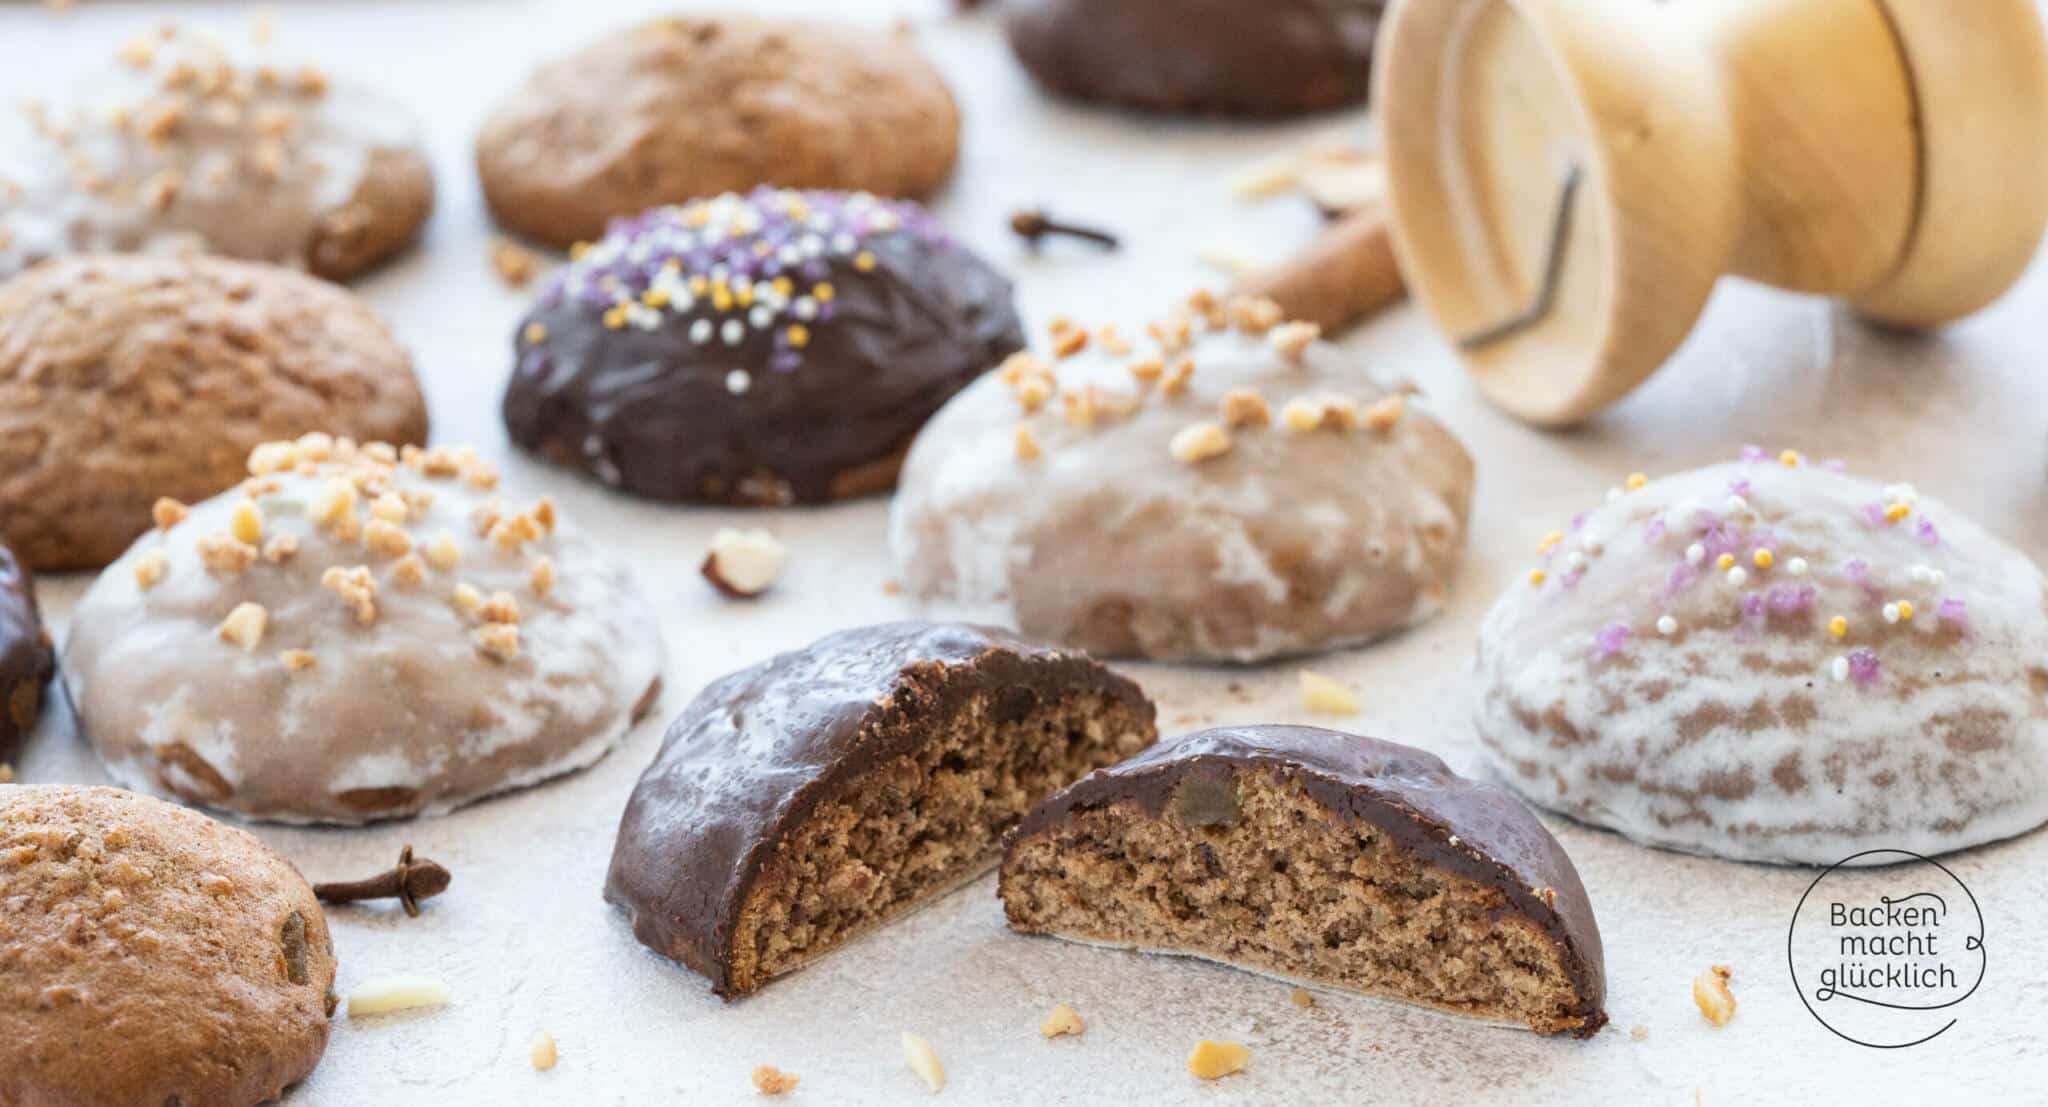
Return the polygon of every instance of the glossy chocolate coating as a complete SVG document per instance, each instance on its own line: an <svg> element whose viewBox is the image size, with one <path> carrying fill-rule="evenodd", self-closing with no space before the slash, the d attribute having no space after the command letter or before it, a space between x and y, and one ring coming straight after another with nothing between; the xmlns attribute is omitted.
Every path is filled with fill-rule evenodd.
<svg viewBox="0 0 2048 1107"><path fill-rule="evenodd" d="M41 626L29 571L20 565L9 550L0 545L0 762L11 760L36 720L43 688L54 670L54 653L50 639Z"/></svg>
<svg viewBox="0 0 2048 1107"><path fill-rule="evenodd" d="M1010 43L1019 60L1043 86L1062 95L1148 110L1264 116L1309 112L1363 102L1368 94L1372 46L1386 0L1115 0L1007 0L1003 7Z"/></svg>
<svg viewBox="0 0 2048 1107"><path fill-rule="evenodd" d="M624 909L640 942L710 978L715 992L730 999L732 943L739 914L759 872L785 836L869 769L912 751L942 722L965 701L992 696L995 720L1014 720L1074 692L1099 692L1150 719L1153 709L1138 686L1079 653L1047 646L995 628L905 621L846 630L711 683L671 725L657 759L641 778L625 810L608 878L605 898Z"/></svg>
<svg viewBox="0 0 2048 1107"><path fill-rule="evenodd" d="M1575 1036L1589 1037L1604 1024L1604 961L1597 921L1577 872L1560 844L1521 802L1499 787L1458 777L1436 756L1407 746L1314 727L1275 725L1203 730L1163 742L1119 764L1092 773L1039 804L1010 836L1007 852L1076 811L1129 801L1156 818L1173 805L1183 820L1198 826L1235 819L1231 776L1240 765L1293 769L1311 798L1343 819L1372 824L1431 866L1500 891L1517 912L1534 921L1555 942L1580 1004L1572 1013L1587 1019Z"/></svg>
<svg viewBox="0 0 2048 1107"><path fill-rule="evenodd" d="M663 500L744 505L820 502L886 491L915 432L955 392L1024 344L1008 281L951 238L914 204L839 193L762 191L651 212L616 224L607 238L557 274L522 325L502 413L514 442L622 490ZM738 220L737 234L713 235L728 220ZM783 213L793 202L807 214L798 219ZM666 262L674 276L657 277Z"/></svg>

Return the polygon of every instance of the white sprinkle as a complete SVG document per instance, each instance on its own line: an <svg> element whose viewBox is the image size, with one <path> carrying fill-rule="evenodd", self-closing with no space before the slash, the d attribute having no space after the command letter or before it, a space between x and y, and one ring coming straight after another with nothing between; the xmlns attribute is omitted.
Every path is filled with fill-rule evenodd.
<svg viewBox="0 0 2048 1107"><path fill-rule="evenodd" d="M1687 561L1695 565L1703 563L1705 556L1705 551L1702 544L1696 542L1689 545L1684 553Z"/></svg>
<svg viewBox="0 0 2048 1107"><path fill-rule="evenodd" d="M1809 565L1805 558L1795 557L1787 561L1786 568L1787 573L1794 577L1804 576L1808 571Z"/></svg>
<svg viewBox="0 0 2048 1107"><path fill-rule="evenodd" d="M781 247L777 255L780 262L786 267L797 267L803 260L801 252L792 242Z"/></svg>
<svg viewBox="0 0 2048 1107"><path fill-rule="evenodd" d="M819 304L812 296L807 295L796 298L791 309L798 319L807 322L814 320L819 312Z"/></svg>
<svg viewBox="0 0 2048 1107"><path fill-rule="evenodd" d="M1660 617L1656 623L1656 628L1660 635L1669 636L1677 632L1678 624L1673 616L1667 614Z"/></svg>
<svg viewBox="0 0 2048 1107"><path fill-rule="evenodd" d="M1831 662L1830 671L1833 678L1838 682L1845 681L1849 674L1849 663L1847 658L1843 656L1838 656Z"/></svg>
<svg viewBox="0 0 2048 1107"><path fill-rule="evenodd" d="M1748 573L1740 566L1736 566L1728 570L1727 579L1730 585L1737 587L1741 587L1747 583Z"/></svg>
<svg viewBox="0 0 2048 1107"><path fill-rule="evenodd" d="M1910 568L1909 575L1914 582L1934 584L1939 584L1945 576L1943 572L1922 564L1916 564Z"/></svg>
<svg viewBox="0 0 2048 1107"><path fill-rule="evenodd" d="M745 394L751 389L751 376L749 372L743 369L735 369L726 374L725 385L729 393L736 396Z"/></svg>
<svg viewBox="0 0 2048 1107"><path fill-rule="evenodd" d="M691 341L700 345L707 343L712 338L713 324L708 318L700 318L692 323L689 333Z"/></svg>
<svg viewBox="0 0 2048 1107"><path fill-rule="evenodd" d="M740 319L727 319L721 328L721 336L726 344L730 346L736 346L743 340L745 333L745 327Z"/></svg>
<svg viewBox="0 0 2048 1107"><path fill-rule="evenodd" d="M749 323L756 329L766 329L771 326L774 320L773 313L767 306L758 304L749 312Z"/></svg>
<svg viewBox="0 0 2048 1107"><path fill-rule="evenodd" d="M1732 495L1727 499L1726 507L1729 512L1738 513L1748 510L1749 505L1745 498L1739 495Z"/></svg>
<svg viewBox="0 0 2048 1107"><path fill-rule="evenodd" d="M1886 603L1882 610L1882 615L1885 622L1889 624L1897 624L1900 620L1900 609L1896 603Z"/></svg>
<svg viewBox="0 0 2048 1107"><path fill-rule="evenodd" d="M850 234L842 232L832 237L831 244L834 253L843 256L853 254L857 248L857 240Z"/></svg>
<svg viewBox="0 0 2048 1107"><path fill-rule="evenodd" d="M1887 501L1911 504L1916 496L1916 492L1912 485L1905 483L1895 483L1884 486L1882 494Z"/></svg>
<svg viewBox="0 0 2048 1107"><path fill-rule="evenodd" d="M1610 502L1619 500L1623 494L1622 489L1618 487L1611 487L1606 494L1606 499Z"/></svg>
<svg viewBox="0 0 2048 1107"><path fill-rule="evenodd" d="M1587 557L1582 552L1574 551L1567 556L1567 563L1569 568L1576 571L1581 571L1585 569L1588 563Z"/></svg>

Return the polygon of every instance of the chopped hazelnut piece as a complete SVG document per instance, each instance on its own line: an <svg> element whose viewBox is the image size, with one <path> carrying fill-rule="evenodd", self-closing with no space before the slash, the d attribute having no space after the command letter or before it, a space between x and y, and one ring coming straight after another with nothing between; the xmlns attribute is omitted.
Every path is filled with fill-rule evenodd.
<svg viewBox="0 0 2048 1107"><path fill-rule="evenodd" d="M1313 1007L1315 1003L1314 995L1305 988L1296 986L1292 991L1290 998L1294 1006L1305 1009Z"/></svg>
<svg viewBox="0 0 2048 1107"><path fill-rule="evenodd" d="M1301 364L1309 347L1320 335L1320 327L1313 323L1301 322L1291 322L1271 328L1268 338L1269 343L1292 363Z"/></svg>
<svg viewBox="0 0 2048 1107"><path fill-rule="evenodd" d="M403 587L416 587L424 581L425 573L425 562L416 554L409 553L394 562L392 573L393 582Z"/></svg>
<svg viewBox="0 0 2048 1107"><path fill-rule="evenodd" d="M1050 377L1031 377L1020 381L1014 387L1014 392L1020 404L1027 413L1038 410L1051 395L1054 387Z"/></svg>
<svg viewBox="0 0 2048 1107"><path fill-rule="evenodd" d="M530 1053L531 1067L536 1071L549 1071L556 1067L558 1060L558 1049L556 1041L551 1034L543 1030L536 1034Z"/></svg>
<svg viewBox="0 0 2048 1107"><path fill-rule="evenodd" d="M1007 384L1015 385L1029 378L1051 376L1051 368L1035 354L1029 351L1019 351L1005 359L999 368L999 379Z"/></svg>
<svg viewBox="0 0 2048 1107"><path fill-rule="evenodd" d="M475 461L465 472L465 482L471 487L481 490L488 490L496 488L499 482L499 471L494 463L487 461Z"/></svg>
<svg viewBox="0 0 2048 1107"><path fill-rule="evenodd" d="M334 526L346 518L352 519L358 500L358 491L353 481L343 477L335 477L328 480L314 497L311 507L311 513L314 520L323 525Z"/></svg>
<svg viewBox="0 0 2048 1107"><path fill-rule="evenodd" d="M1221 414L1225 425L1232 428L1250 425L1264 425L1270 422L1270 410L1265 400L1255 388L1234 388L1225 393L1221 405Z"/></svg>
<svg viewBox="0 0 2048 1107"><path fill-rule="evenodd" d="M520 633L517 625L509 623L491 623L473 632L472 636L478 648L498 661L510 661L518 657L520 652Z"/></svg>
<svg viewBox="0 0 2048 1107"><path fill-rule="evenodd" d="M724 595L737 598L753 597L767 590L782 572L786 559L786 549L774 536L764 531L722 528L715 533L701 570L705 578Z"/></svg>
<svg viewBox="0 0 2048 1107"><path fill-rule="evenodd" d="M492 245L491 263L498 277L508 288L519 289L526 287L541 268L541 260L538 255L522 246L507 239L499 238Z"/></svg>
<svg viewBox="0 0 2048 1107"><path fill-rule="evenodd" d="M1082 1034L1085 1028L1084 1021L1073 1008L1065 1004L1061 1004L1054 1007L1038 1027L1042 1037L1049 1039L1065 1036Z"/></svg>
<svg viewBox="0 0 2048 1107"><path fill-rule="evenodd" d="M1168 395L1176 395L1186 389L1195 370L1195 364L1192 357L1183 356L1171 365L1163 377L1161 384L1162 391Z"/></svg>
<svg viewBox="0 0 2048 1107"><path fill-rule="evenodd" d="M1302 670L1299 676L1301 698L1304 708L1312 712L1337 715L1356 715L1362 707L1355 691L1345 684L1310 670Z"/></svg>
<svg viewBox="0 0 2048 1107"><path fill-rule="evenodd" d="M465 615L472 615L483 605L483 594L473 586L465 582L456 585L451 594L451 603L457 611Z"/></svg>
<svg viewBox="0 0 2048 1107"><path fill-rule="evenodd" d="M209 573L218 576L232 576L245 571L258 555L257 548L224 531L209 533L198 540L197 549L202 561Z"/></svg>
<svg viewBox="0 0 2048 1107"><path fill-rule="evenodd" d="M778 1096L794 1089L798 1084L800 1079L797 1075L765 1065L755 1067L751 1075L751 1082L759 1094L766 1096Z"/></svg>
<svg viewBox="0 0 2048 1107"><path fill-rule="evenodd" d="M1239 1043L1202 1040L1194 1048L1187 1058L1187 1068L1190 1073L1200 1079L1213 1080L1242 1071L1248 1064L1250 1054L1248 1048Z"/></svg>
<svg viewBox="0 0 2048 1107"><path fill-rule="evenodd" d="M931 1043L923 1037L906 1031L901 1034L901 1043L906 1062L911 1069L926 1085L930 1091L937 1092L943 1089L945 1081L944 1069Z"/></svg>
<svg viewBox="0 0 2048 1107"><path fill-rule="evenodd" d="M370 551L384 557L403 557L411 553L413 545L411 538L403 528L380 518L372 518L365 531L365 539Z"/></svg>
<svg viewBox="0 0 2048 1107"><path fill-rule="evenodd" d="M1029 427L1021 425L1014 430L1014 447L1016 459L1027 462L1034 460L1041 456L1042 451Z"/></svg>
<svg viewBox="0 0 2048 1107"><path fill-rule="evenodd" d="M135 578L139 589L146 591L152 588L162 580L168 570L169 562L164 552L160 550L149 550L137 559L134 569Z"/></svg>
<svg viewBox="0 0 2048 1107"><path fill-rule="evenodd" d="M509 592L495 591L489 595L478 609L477 613L486 623L515 624L522 622L522 613L515 598Z"/></svg>
<svg viewBox="0 0 2048 1107"><path fill-rule="evenodd" d="M262 476L294 468L298 462L296 445L291 442L278 441L260 444L252 450L246 466L252 476Z"/></svg>
<svg viewBox="0 0 2048 1107"><path fill-rule="evenodd" d="M1127 368L1132 377L1142 383L1147 383L1158 380L1165 371L1164 361L1159 358L1147 358L1131 363Z"/></svg>
<svg viewBox="0 0 2048 1107"><path fill-rule="evenodd" d="M168 531L189 517L190 511L186 505L172 498L165 497L157 499L152 510L153 519L158 529Z"/></svg>
<svg viewBox="0 0 2048 1107"><path fill-rule="evenodd" d="M252 652L260 644L267 625L267 611L263 606L250 602L242 602L236 606L216 629L220 638L246 652Z"/></svg>
<svg viewBox="0 0 2048 1107"><path fill-rule="evenodd" d="M1708 1020L1716 1026L1724 1026L1731 1020L1736 1008L1736 1000L1729 988L1732 971L1727 965L1715 965L1695 978L1693 982L1693 997L1696 1004Z"/></svg>
<svg viewBox="0 0 2048 1107"><path fill-rule="evenodd" d="M354 614L359 624L368 625L377 621L377 609L375 601L377 585L366 565L347 568L331 565L322 575L321 582L323 586L336 593Z"/></svg>
<svg viewBox="0 0 2048 1107"><path fill-rule="evenodd" d="M1405 401L1401 394L1396 393L1387 396L1367 406L1361 414L1361 420L1366 428L1376 432L1386 432L1398 424L1404 415Z"/></svg>
<svg viewBox="0 0 2048 1107"><path fill-rule="evenodd" d="M375 519L394 524L405 522L410 514L410 508L403 496L393 492L385 492L377 497L370 505L370 515Z"/></svg>
<svg viewBox="0 0 2048 1107"><path fill-rule="evenodd" d="M1304 432L1320 429L1323 421L1323 412L1320 405L1307 399L1297 399L1289 401L1283 408L1281 415L1283 424L1292 432Z"/></svg>
<svg viewBox="0 0 2048 1107"><path fill-rule="evenodd" d="M444 529L425 547L424 552L427 562L442 572L452 571L459 566L461 559L460 550L450 532Z"/></svg>
<svg viewBox="0 0 2048 1107"><path fill-rule="evenodd" d="M1072 356L1085 349L1089 341L1089 333L1076 325L1068 329L1056 332L1053 339L1052 351L1057 357L1064 358Z"/></svg>
<svg viewBox="0 0 2048 1107"><path fill-rule="evenodd" d="M1259 335L1272 332L1277 346L1284 319L1284 311L1275 301L1264 297L1236 297L1228 306L1229 321L1241 332L1251 335ZM1312 326L1311 324L1288 324L1295 327Z"/></svg>
<svg viewBox="0 0 2048 1107"><path fill-rule="evenodd" d="M351 1018L401 1011L445 1006L452 1001L452 994L447 985L439 981L421 977L395 976L368 980L347 997L347 1014Z"/></svg>
<svg viewBox="0 0 2048 1107"><path fill-rule="evenodd" d="M536 560L530 571L530 585L535 594L544 597L551 593L556 582L556 570L551 558L543 556Z"/></svg>
<svg viewBox="0 0 2048 1107"><path fill-rule="evenodd" d="M1223 455L1231 449L1232 441L1229 432L1219 424L1205 421L1192 424L1176 434L1170 442L1170 454L1178 461L1189 464L1196 464Z"/></svg>
<svg viewBox="0 0 2048 1107"><path fill-rule="evenodd" d="M265 560L272 563L281 563L289 559L297 553L298 545L296 538L288 535L277 535L264 545L262 555Z"/></svg>
<svg viewBox="0 0 2048 1107"><path fill-rule="evenodd" d="M1122 356L1131 352L1131 344L1113 324L1106 324L1098 329L1095 341L1103 350L1113 356Z"/></svg>
<svg viewBox="0 0 2048 1107"><path fill-rule="evenodd" d="M538 539L542 533L538 524L530 515L522 514L502 518L495 523L489 532L489 536L499 548L511 552L519 550L527 543Z"/></svg>
<svg viewBox="0 0 2048 1107"><path fill-rule="evenodd" d="M303 649L287 649L280 654L280 659L285 669L290 672L297 673L307 671L315 667L317 663L315 655Z"/></svg>
<svg viewBox="0 0 2048 1107"><path fill-rule="evenodd" d="M1164 353L1169 356L1181 352L1189 345L1192 335L1192 321L1184 316L1178 316L1166 322L1155 322L1147 324L1147 332L1159 345Z"/></svg>
<svg viewBox="0 0 2048 1107"><path fill-rule="evenodd" d="M544 533L552 533L557 525L557 514L554 500L549 496L542 496L536 503L530 514L532 518L540 527Z"/></svg>
<svg viewBox="0 0 2048 1107"><path fill-rule="evenodd" d="M1642 1041L1647 1039L1650 1033L1649 1028L1645 1025L1638 1024L1631 1027L1629 1032L1631 1040L1638 1041Z"/></svg>

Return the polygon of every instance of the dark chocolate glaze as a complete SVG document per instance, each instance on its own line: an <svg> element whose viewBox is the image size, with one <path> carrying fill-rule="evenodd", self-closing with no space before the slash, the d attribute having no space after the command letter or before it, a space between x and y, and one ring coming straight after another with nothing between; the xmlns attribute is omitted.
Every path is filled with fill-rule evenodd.
<svg viewBox="0 0 2048 1107"><path fill-rule="evenodd" d="M715 993L732 999L731 960L735 926L753 882L784 836L873 767L911 751L932 734L932 726L973 698L993 695L998 719L1016 719L1075 692L1098 692L1129 707L1150 724L1154 709L1138 686L1076 651L1057 649L996 628L903 621L843 631L713 682L672 723L660 752L632 794L622 820L606 886L606 899L624 909L640 942L710 978Z"/></svg>
<svg viewBox="0 0 2048 1107"><path fill-rule="evenodd" d="M1368 95L1372 46L1386 0L1006 0L1003 11L1013 52L1040 83L1058 94L1155 111L1268 116L1316 111L1363 102Z"/></svg>
<svg viewBox="0 0 2048 1107"><path fill-rule="evenodd" d="M4 546L0 546L0 762L11 761L36 720L43 688L54 671L54 652L50 638L41 626L30 574Z"/></svg>
<svg viewBox="0 0 2048 1107"><path fill-rule="evenodd" d="M1580 1004L1571 1013L1587 1020L1573 1035L1588 1038L1606 1023L1604 960L1597 922L1580 878L1562 846L1521 802L1497 786L1458 777L1435 755L1398 744L1314 727L1273 725L1203 730L1161 743L1124 762L1089 774L1036 807L1010 836L1006 849L1005 876L1019 843L1079 811L1131 800L1155 818L1173 804L1183 820L1199 825L1235 818L1230 776L1239 765L1292 768L1313 800L1343 818L1371 824L1432 866L1502 891L1515 912L1535 922L1556 944Z"/></svg>
<svg viewBox="0 0 2048 1107"><path fill-rule="evenodd" d="M802 287L824 280L835 290L828 318L807 322L808 343L798 354L777 341L778 329L748 328L740 344L693 341L691 327L705 318L720 326L747 311L717 313L705 302L686 312L663 312L655 329L605 326L603 305L575 295L545 293L521 325L513 373L501 407L511 438L519 445L622 490L662 500L747 505L821 502L887 491L916 430L952 395L1025 343L1007 279L927 222L929 217L860 241L874 263L864 270L849 256L830 254L810 262ZM738 395L726 383L733 370L743 370L751 383ZM547 337L537 345L524 337L537 322ZM774 368L778 357L801 362Z"/></svg>

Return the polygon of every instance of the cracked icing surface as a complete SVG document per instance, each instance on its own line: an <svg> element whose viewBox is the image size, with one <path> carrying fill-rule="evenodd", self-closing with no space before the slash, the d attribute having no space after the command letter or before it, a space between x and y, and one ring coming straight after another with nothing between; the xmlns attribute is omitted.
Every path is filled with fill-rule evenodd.
<svg viewBox="0 0 2048 1107"><path fill-rule="evenodd" d="M583 533L560 523L546 497L526 509L496 490L496 469L465 450L362 448L313 437L258 448L249 482L190 509L159 506L159 525L109 568L79 603L65 648L65 678L87 732L117 782L262 819L344 823L438 811L587 765L612 747L651 702L664 661L659 635L625 575ZM250 604L262 614L253 625L239 609Z"/></svg>
<svg viewBox="0 0 2048 1107"><path fill-rule="evenodd" d="M1475 726L1508 781L1530 800L1656 845L1743 860L1824 864L1873 846L1942 853L2018 834L2048 820L2048 619L2041 574L2028 559L1953 510L1902 485L1878 485L1786 453L1781 461L1751 449L1743 462L1690 471L1624 491L1541 544L1542 567L1508 590L1484 621L1476 663L1482 687Z"/></svg>
<svg viewBox="0 0 2048 1107"><path fill-rule="evenodd" d="M912 447L892 510L890 542L907 593L939 611L1000 622L1102 655L1252 661L1364 641L1423 620L1440 608L1462 549L1472 481L1471 458L1447 430L1337 347L1304 339L1246 304L1205 308L1200 300L1143 339L1056 326L1051 348L1083 347L1057 360L1023 355L966 389L935 416ZM1206 447L1180 437L1204 424L1226 437ZM1299 429L1288 424L1290 403L1314 406Z"/></svg>

